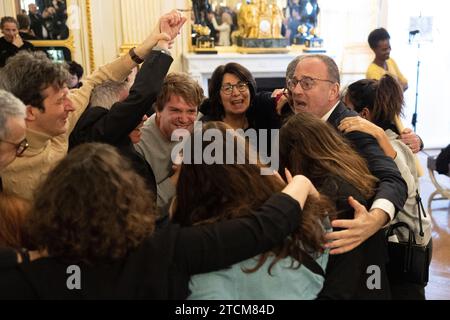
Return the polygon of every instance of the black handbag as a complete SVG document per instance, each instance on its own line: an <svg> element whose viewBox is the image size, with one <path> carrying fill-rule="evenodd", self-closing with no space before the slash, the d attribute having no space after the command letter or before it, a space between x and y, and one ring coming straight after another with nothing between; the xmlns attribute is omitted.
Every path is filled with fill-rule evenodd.
<svg viewBox="0 0 450 320"><path fill-rule="evenodd" d="M409 282L425 286L429 280L430 247L418 245L416 243L414 232L406 222L399 222L390 226L386 235L386 239L393 235L395 229L403 227L409 230L408 242L387 242L388 244L389 261L387 265L387 271L389 280L393 283L404 282Z"/></svg>

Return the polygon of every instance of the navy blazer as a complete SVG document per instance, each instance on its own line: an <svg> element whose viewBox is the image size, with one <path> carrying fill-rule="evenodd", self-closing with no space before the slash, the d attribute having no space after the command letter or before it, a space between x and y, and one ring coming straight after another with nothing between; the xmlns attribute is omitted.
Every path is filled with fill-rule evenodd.
<svg viewBox="0 0 450 320"><path fill-rule="evenodd" d="M370 172L380 180L374 200L381 199L385 199L393 203L397 211L403 208L407 198L407 186L398 169L394 161L385 155L375 138L363 132L356 131L344 134L357 152L367 160ZM347 108L341 101L330 116L328 122L337 129L340 123L344 118L358 116L356 112Z"/></svg>

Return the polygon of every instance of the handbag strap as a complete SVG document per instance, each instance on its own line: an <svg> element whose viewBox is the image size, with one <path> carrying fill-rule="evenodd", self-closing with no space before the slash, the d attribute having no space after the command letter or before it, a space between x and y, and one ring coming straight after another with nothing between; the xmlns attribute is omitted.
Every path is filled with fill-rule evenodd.
<svg viewBox="0 0 450 320"><path fill-rule="evenodd" d="M420 232L419 233L421 237L424 237L424 235L422 221L422 215L421 213L422 211L425 218L427 217L423 205L421 198L421 197L418 190L416 190L416 200L418 209L419 221Z"/></svg>
<svg viewBox="0 0 450 320"><path fill-rule="evenodd" d="M302 258L301 262L303 266L304 266L314 273L320 275L325 278L325 273L321 266L317 263L317 261L313 259L310 255L303 250L301 250L302 254L301 258Z"/></svg>
<svg viewBox="0 0 450 320"><path fill-rule="evenodd" d="M408 242L406 244L406 253L404 257L404 261L403 266L404 269L403 272L408 272L411 265L413 248L413 244L416 244L415 237L415 235L411 228L407 223L403 222L398 222L390 226L386 234L386 239L390 237L389 236L393 235L394 230L398 228L403 227L407 229L409 234L408 238Z"/></svg>
<svg viewBox="0 0 450 320"><path fill-rule="evenodd" d="M422 220L422 213L425 218L427 217L426 212L424 208L420 194L417 188L415 199L416 199L417 207L419 222L419 235L422 237L424 237L423 225ZM399 211L409 215L412 215L403 209L405 208L403 208L399 210ZM416 244L415 237L414 235L414 244ZM411 229L408 224L407 228L410 229ZM401 226L397 226L396 228L399 227Z"/></svg>
<svg viewBox="0 0 450 320"><path fill-rule="evenodd" d="M408 237L408 243L412 244L416 244L415 234L414 233L411 227L405 222L397 222L397 223L390 225L386 234L386 238L388 238L395 233L394 232L395 229L403 227L407 229L409 234Z"/></svg>

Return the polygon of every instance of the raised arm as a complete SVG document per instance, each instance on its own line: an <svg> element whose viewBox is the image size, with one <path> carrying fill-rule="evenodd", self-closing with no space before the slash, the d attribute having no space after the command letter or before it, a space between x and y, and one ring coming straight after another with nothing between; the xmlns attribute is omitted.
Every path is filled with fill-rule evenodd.
<svg viewBox="0 0 450 320"><path fill-rule="evenodd" d="M103 116L94 123L91 127L87 128L88 132L83 132L83 135L90 141L102 142L109 143L114 145L127 137L131 131L135 129L141 121L143 117L155 101L167 73L173 60L170 56L160 51L153 51L146 60L138 74L134 83L130 90L129 96L122 102L118 102L114 104L109 112L105 112ZM73 134L76 134L78 130L75 130Z"/></svg>
<svg viewBox="0 0 450 320"><path fill-rule="evenodd" d="M369 121L360 117L350 117L345 119L343 119L339 128L340 130L346 133L356 131L364 132L374 137L377 141L385 154L394 160L401 174L407 185L408 190L408 194L415 193L416 187L410 168L407 165L405 154L409 152L411 157L414 157L411 151L409 151L407 146L403 145L403 150L400 145L404 143L396 140L397 146L402 152L398 153L389 139L385 131L381 128Z"/></svg>
<svg viewBox="0 0 450 320"><path fill-rule="evenodd" d="M127 54L100 68L93 73L83 81L83 86L79 89L72 90L70 96L76 109L70 116L70 125L67 135L70 134L79 118L87 107L92 90L95 86L107 80L122 81L128 76L133 68L138 64ZM156 26L149 36L139 45L135 48L135 52L138 57L144 59L150 54L153 47L162 39L166 39L165 35L160 34L165 33L169 35L170 39L174 40L186 19L180 16L180 14L175 10L161 17Z"/></svg>

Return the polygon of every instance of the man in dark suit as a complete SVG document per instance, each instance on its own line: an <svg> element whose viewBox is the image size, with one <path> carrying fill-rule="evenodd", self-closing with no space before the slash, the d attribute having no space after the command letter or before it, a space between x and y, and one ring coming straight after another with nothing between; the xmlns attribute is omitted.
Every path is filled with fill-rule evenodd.
<svg viewBox="0 0 450 320"><path fill-rule="evenodd" d="M43 19L41 14L38 10L38 8L35 3L31 3L28 7L29 9L29 13L28 15L30 19L30 28L34 33L37 38L41 40L47 38L44 36L43 29Z"/></svg>
<svg viewBox="0 0 450 320"><path fill-rule="evenodd" d="M351 250L370 237L392 219L398 210L402 209L407 197L407 186L393 160L385 156L383 152L374 138L362 132L352 132L345 135L359 153L367 160L370 171L380 180L374 200L370 211L351 220L333 220L333 227L348 229L347 230L330 233L327 238L334 241L327 246L334 248L331 253L343 253ZM287 79L288 99L293 113L308 112L328 122L337 129L342 119L358 115L346 107L340 100L340 79L338 67L332 59L324 55L306 55L295 58L289 65L287 71Z"/></svg>

